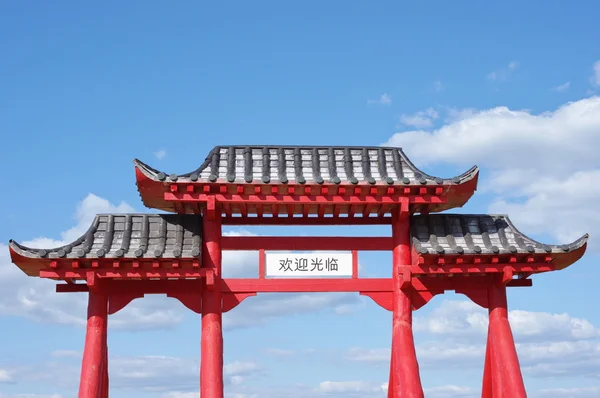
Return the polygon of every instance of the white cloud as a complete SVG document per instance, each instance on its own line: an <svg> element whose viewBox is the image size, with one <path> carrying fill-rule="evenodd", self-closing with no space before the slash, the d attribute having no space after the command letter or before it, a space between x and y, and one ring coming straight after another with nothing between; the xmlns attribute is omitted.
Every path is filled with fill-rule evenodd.
<svg viewBox="0 0 600 398"><path fill-rule="evenodd" d="M52 357L59 358L81 358L82 354L82 352L73 350L55 350L50 353L51 358Z"/></svg>
<svg viewBox="0 0 600 398"><path fill-rule="evenodd" d="M14 380L9 371L5 369L0 368L0 384L5 383L12 383Z"/></svg>
<svg viewBox="0 0 600 398"><path fill-rule="evenodd" d="M597 398L600 394L600 387L576 387L574 388L563 388L543 389L533 396L543 398L556 398L560 397L565 398Z"/></svg>
<svg viewBox="0 0 600 398"><path fill-rule="evenodd" d="M165 149L161 149L155 152L154 151L154 155L159 161L167 156L167 151Z"/></svg>
<svg viewBox="0 0 600 398"><path fill-rule="evenodd" d="M58 394L46 395L48 394L11 394L7 395L0 393L0 398L62 398L62 395Z"/></svg>
<svg viewBox="0 0 600 398"><path fill-rule="evenodd" d="M596 87L600 86L600 59L593 64L593 74L590 78L590 81L592 85Z"/></svg>
<svg viewBox="0 0 600 398"><path fill-rule="evenodd" d="M529 377L550 377L563 376L600 378L600 330L587 320L573 317L565 314L511 310L509 314L509 319L516 343L520 361L524 374ZM464 368L480 369L484 357L487 332L487 310L467 301L446 300L426 317L414 317L414 331L420 335L435 338L416 345L418 360L422 368L446 368L449 364L460 362ZM389 364L390 348L367 349L363 348L352 348L345 353L344 358L351 361Z"/></svg>
<svg viewBox="0 0 600 398"><path fill-rule="evenodd" d="M514 334L519 341L524 342L573 341L598 338L600 334L600 330L587 320L579 318L572 317L565 313L560 314L543 312L535 312L519 310L509 310L509 320ZM415 317L414 328L416 332L425 332L429 334L463 339L467 341L471 339L473 335L486 336L488 324L488 311L469 301L445 300L426 317Z"/></svg>
<svg viewBox="0 0 600 398"><path fill-rule="evenodd" d="M432 126L433 122L439 117L438 112L432 108L425 109L427 110L417 112L411 115L406 115L404 114L400 116L400 120L401 124L408 126L419 128L423 128Z"/></svg>
<svg viewBox="0 0 600 398"><path fill-rule="evenodd" d="M439 80L435 80L433 84L433 88L435 92L440 92L444 90L444 87L441 81Z"/></svg>
<svg viewBox="0 0 600 398"><path fill-rule="evenodd" d="M167 392L174 391L188 392L198 389L200 369L199 361L195 359L156 355L131 357L110 355L109 363L111 389L125 391ZM28 366L14 371L14 377L10 380L23 385L42 384L73 390L78 387L80 359L61 357L44 362ZM245 381L263 374L265 369L253 362L237 361L225 364L223 369L224 381L227 386L237 386Z"/></svg>
<svg viewBox="0 0 600 398"><path fill-rule="evenodd" d="M28 277L10 262L7 246L0 244L0 315L22 316L41 322L85 326L87 295L82 293L55 293L55 281ZM353 311L362 302L359 295L338 293L333 294L262 294L256 297L250 297L237 308L224 315L224 327L229 329L263 324L269 319L294 313L304 313L329 309L338 314L345 314ZM109 328L132 330L141 330L171 328L182 322L187 311L177 300L160 295L148 295L144 298L135 300L109 319ZM78 204L75 214L76 225L60 235L61 239L39 238L21 243L31 247L48 248L69 243L81 236L88 229L97 213L128 212L135 210L125 202L115 206L105 199L90 194ZM258 273L258 253L249 251L225 251L223 255L223 273L225 277L255 277ZM230 231L224 235L251 235L248 231Z"/></svg>
<svg viewBox="0 0 600 398"><path fill-rule="evenodd" d="M269 355L277 357L289 357L293 356L296 352L297 351L286 349L270 348L265 350L265 352Z"/></svg>
<svg viewBox="0 0 600 398"><path fill-rule="evenodd" d="M383 391L385 391L384 387L380 384L370 383L362 381L323 381L318 386L315 391L321 393L368 393Z"/></svg>
<svg viewBox="0 0 600 398"><path fill-rule="evenodd" d="M570 82L566 82L566 83L553 87L552 90L555 91L562 93L563 93L569 90L570 86Z"/></svg>
<svg viewBox="0 0 600 398"><path fill-rule="evenodd" d="M381 105L390 106L392 102L392 96L386 93L383 93L378 99L374 100L367 100L368 104L376 104Z"/></svg>
<svg viewBox="0 0 600 398"><path fill-rule="evenodd" d="M432 131L418 130L400 132L391 137L384 145L401 146L412 160L421 167L448 164L465 167L477 164L487 170L480 184L480 191L493 193L496 197L490 206L490 212L509 213L516 225L525 233L536 233L546 231L557 241L571 240L589 231L593 238L600 229L600 216L595 207L595 200L600 194L600 187L595 183L600 175L600 160L596 148L600 147L600 97L595 96L566 104L555 110L536 114L526 110L512 110L506 107L498 107L481 111L468 110L462 114L458 111L453 112L454 118L442 127Z"/></svg>
<svg viewBox="0 0 600 398"><path fill-rule="evenodd" d="M451 385L447 385L445 386L441 386L429 388L425 388L424 391L425 396L429 398L474 398L481 395L480 393L474 389L470 387Z"/></svg>
<svg viewBox="0 0 600 398"><path fill-rule="evenodd" d="M249 297L237 307L223 316L223 327L227 329L240 328L265 324L269 319L280 316L330 310L339 315L344 315L357 308L364 298L354 293L309 293L305 294L285 293L264 293L253 297Z"/></svg>
<svg viewBox="0 0 600 398"><path fill-rule="evenodd" d="M487 79L493 81L502 81L507 80L512 73L517 69L519 65L518 61L511 61L506 67L495 71L490 72L487 76Z"/></svg>
<svg viewBox="0 0 600 398"><path fill-rule="evenodd" d="M39 322L77 325L84 326L87 306L87 295L79 293L59 294L55 292L55 281L25 276L10 260L7 246L0 244L0 315L22 316ZM134 301L123 310L110 318L109 327L125 329L140 329L169 328L180 322L183 317L181 307L175 300L155 296ZM76 225L68 230L60 234L60 239L40 237L30 241L21 242L26 246L44 248L50 248L70 243L85 233L97 213L130 212L135 211L131 206L123 202L117 205L112 204L107 200L89 193L76 207L75 216Z"/></svg>
<svg viewBox="0 0 600 398"><path fill-rule="evenodd" d="M161 395L161 398L198 398L198 397L200 393L199 391L197 392L171 392Z"/></svg>

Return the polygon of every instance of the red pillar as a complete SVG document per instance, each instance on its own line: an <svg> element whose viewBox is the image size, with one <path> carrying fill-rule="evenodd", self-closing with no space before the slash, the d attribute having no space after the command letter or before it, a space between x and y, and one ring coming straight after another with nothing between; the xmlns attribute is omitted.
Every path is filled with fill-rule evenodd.
<svg viewBox="0 0 600 398"><path fill-rule="evenodd" d="M394 291L392 356L393 372L393 398L424 398L420 377L412 330L412 286L402 286L401 279L401 270L411 265L411 254L410 227L407 204L403 203L398 212L393 214L392 224L393 250L393 271Z"/></svg>
<svg viewBox="0 0 600 398"><path fill-rule="evenodd" d="M90 290L88 298L88 313L86 334L81 373L79 392L78 398L99 398L102 391L104 376L103 369L104 355L106 342L108 310L108 296L104 293Z"/></svg>
<svg viewBox="0 0 600 398"><path fill-rule="evenodd" d="M202 325L201 348L201 372L200 377L201 391L200 398L223 398L224 393L223 386L223 348L222 325L222 295L220 290L221 266L221 216L216 212L212 217L205 215L203 219L203 252L202 257L203 267L211 269L215 272L214 285L210 288L204 289L202 295Z"/></svg>
<svg viewBox="0 0 600 398"><path fill-rule="evenodd" d="M109 365L108 358L107 335L105 332L104 344L103 365L103 374L102 389L101 398L109 398L109 380L108 367Z"/></svg>
<svg viewBox="0 0 600 398"><path fill-rule="evenodd" d="M483 381L482 392L481 398L493 398L493 394L491 372L491 366L492 360L491 356L492 354L491 350L492 342L490 336L490 331L488 326L488 334L486 346L486 351L484 363Z"/></svg>
<svg viewBox="0 0 600 398"><path fill-rule="evenodd" d="M388 398L393 398L394 396L394 360L393 358L394 348L392 343L391 353L390 366L390 372L388 386L388 390L387 394Z"/></svg>
<svg viewBox="0 0 600 398"><path fill-rule="evenodd" d="M488 287L489 317L489 334L488 341L492 343L490 347L491 357L491 375L494 397L526 398L526 393L520 367L513 336L509 323L508 318L506 286L495 283Z"/></svg>

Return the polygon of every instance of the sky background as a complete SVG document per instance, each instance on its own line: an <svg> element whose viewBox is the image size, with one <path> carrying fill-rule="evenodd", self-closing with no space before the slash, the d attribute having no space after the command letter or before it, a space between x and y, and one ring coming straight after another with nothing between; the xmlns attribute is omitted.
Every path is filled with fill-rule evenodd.
<svg viewBox="0 0 600 398"><path fill-rule="evenodd" d="M400 145L411 160L427 173L450 178L477 164L482 168L478 192L460 212L507 213L522 232L546 243L568 243L588 231L591 235L587 256L568 270L534 277L534 287L509 290L510 317L530 397L600 397L600 316L598 306L600 216L596 205L600 195L600 28L597 1L410 2L308 1L199 2L109 1L94 4L71 1L37 2L0 0L0 162L4 183L0 197L0 398L75 398L84 338L86 295L55 295L53 282L25 277L9 260L7 245L9 238L32 246L49 247L78 238L98 212L152 211L143 207L136 189L132 159L138 158L168 173L186 173L198 167L213 146L226 144L368 145ZM309 294L305 295L263 295L248 299L225 317L225 371L227 398L386 397L392 316L367 299L353 294ZM111 397L198 398L199 318L173 299L153 295L134 302L109 320ZM487 323L487 313L461 296L446 293L415 313L415 336L426 398L479 397ZM356 228L226 228L227 234L390 235L387 227ZM257 253L224 253L224 270L230 276L253 275L257 268ZM365 276L388 276L391 271L391 253L360 253L361 273Z"/></svg>

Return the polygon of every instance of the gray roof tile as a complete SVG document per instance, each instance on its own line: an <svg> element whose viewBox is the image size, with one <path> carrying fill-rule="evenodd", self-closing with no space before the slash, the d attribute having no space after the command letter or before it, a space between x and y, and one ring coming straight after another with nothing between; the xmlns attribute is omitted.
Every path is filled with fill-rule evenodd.
<svg viewBox="0 0 600 398"><path fill-rule="evenodd" d="M431 254L482 254L486 255L507 254L539 254L566 253L577 249L586 244L588 236L584 236L572 243L564 245L548 245L540 243L522 234L505 215L470 215L448 214L433 214L413 217L411 227L412 242L415 250L422 255Z"/></svg>
<svg viewBox="0 0 600 398"><path fill-rule="evenodd" d="M75 241L64 246L51 249L36 249L25 247L11 240L10 247L17 253L29 258L62 258L83 259L112 258L185 258L200 257L201 251L202 223L199 215L157 214L102 214L96 216L91 226L85 234Z"/></svg>
<svg viewBox="0 0 600 398"><path fill-rule="evenodd" d="M305 184L350 184L367 183L421 185L459 184L475 178L478 172L477 166L457 177L445 179L431 176L416 168L400 148L385 147L262 146L216 146L209 154L199 168L189 173L180 175L163 173L137 160L135 165L148 177L159 181L172 182L178 181L187 182L255 183L284 184L290 182Z"/></svg>

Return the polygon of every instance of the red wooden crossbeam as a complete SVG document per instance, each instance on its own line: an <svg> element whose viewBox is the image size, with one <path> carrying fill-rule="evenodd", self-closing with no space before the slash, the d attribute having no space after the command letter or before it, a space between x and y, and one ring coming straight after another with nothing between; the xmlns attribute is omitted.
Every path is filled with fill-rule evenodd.
<svg viewBox="0 0 600 398"><path fill-rule="evenodd" d="M433 255L424 256L413 253L413 268L418 269L426 273L430 270L446 267L452 265L461 266L473 265L478 266L484 264L527 264L536 267L543 265L547 265L553 263L553 256L541 253L535 254L521 254L515 255L511 254L491 255L475 255L471 254L467 255L458 255L454 254L437 256Z"/></svg>
<svg viewBox="0 0 600 398"><path fill-rule="evenodd" d="M343 278L318 279L314 278L292 279L227 278L222 280L221 288L224 293L242 293L297 292L392 292L392 278L359 278L355 279ZM184 280L105 280L105 287L115 294L160 294L183 293L198 293L204 286L201 280L182 279ZM489 285L490 277L484 275L479 276L444 278L412 278L412 287L418 291L467 289L468 288L484 288ZM87 284L60 284L56 285L56 291L61 293L70 292L85 292L89 290ZM515 279L508 282L506 286L524 287L533 285L531 279Z"/></svg>
<svg viewBox="0 0 600 398"><path fill-rule="evenodd" d="M474 266L473 264L466 264L461 266L455 265L437 266L415 268L411 268L411 272L416 275L420 274L431 275L467 274L492 273L499 273L504 271L506 264L490 264L482 264L478 266ZM548 264L511 264L510 267L515 273L533 273L553 271L554 267Z"/></svg>
<svg viewBox="0 0 600 398"><path fill-rule="evenodd" d="M280 250L284 251L291 250L305 251L314 250L339 251L349 251L353 250L364 251L385 251L392 250L392 237L304 237L270 236L222 236L221 246L223 250L241 250L250 251L259 249L268 250Z"/></svg>
<svg viewBox="0 0 600 398"><path fill-rule="evenodd" d="M460 266L450 266L425 268L419 269L411 267L410 272L416 277L430 276L435 277L445 277L457 275L474 276L506 273L507 269L522 279L535 273L548 272L555 269L551 264L512 264L508 266L504 264L483 264L479 266L468 265ZM112 270L101 267L94 270L100 278L125 279L171 279L204 278L212 271L204 269L165 269L133 268ZM43 269L38 273L41 278L69 280L85 280L88 269L75 268L67 269ZM259 279L264 278L264 259L259 261ZM265 279L272 283L278 282L285 283L300 279ZM277 245L267 245L267 250L280 250ZM247 250L256 246L247 246L240 245L238 250ZM312 281L316 283L322 279L310 278L306 281ZM299 250L311 250L299 245ZM353 268L357 268L358 262L354 260ZM335 279L323 279L327 283ZM339 278L334 280L345 281ZM255 279L247 279L250 281Z"/></svg>
<svg viewBox="0 0 600 398"><path fill-rule="evenodd" d="M176 194L185 192L191 194L197 193L208 194L267 194L290 195L319 195L323 196L336 195L402 195L406 196L413 195L443 195L447 193L450 188L449 186L406 186L372 185L364 183L360 183L357 185L337 185L333 184L313 185L283 185L279 184L275 185L263 184L256 185L246 184L237 185L228 183L223 185L197 182L195 183L188 183L172 182L168 187L168 192Z"/></svg>
<svg viewBox="0 0 600 398"><path fill-rule="evenodd" d="M94 271L98 277L103 278L128 279L175 279L198 278L205 278L210 271L205 270L207 269L191 270L137 270L133 269L129 270L118 270L114 271L110 270L99 269ZM85 280L88 270L84 269L80 270L66 270L58 269L56 270L41 270L39 274L40 278L57 279L74 279Z"/></svg>
<svg viewBox="0 0 600 398"><path fill-rule="evenodd" d="M382 195L378 196L370 195L327 195L329 196L315 195L249 194L213 194L209 195L202 193L182 193L164 192L164 198L166 201L181 202L207 202L209 197L215 198L217 202L226 203L246 204L250 203L287 204L379 204L397 204L405 200L406 196L400 195ZM409 202L412 204L443 204L447 202L447 198L435 195L425 195L421 196L409 196Z"/></svg>

